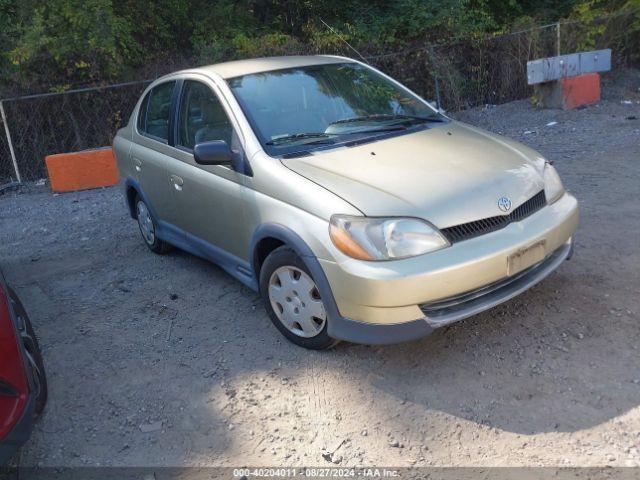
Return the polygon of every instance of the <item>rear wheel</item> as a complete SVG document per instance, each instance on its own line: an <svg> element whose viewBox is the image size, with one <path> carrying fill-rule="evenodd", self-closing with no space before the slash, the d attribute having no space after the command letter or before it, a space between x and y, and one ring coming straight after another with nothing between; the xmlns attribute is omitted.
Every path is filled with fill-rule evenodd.
<svg viewBox="0 0 640 480"><path fill-rule="evenodd" d="M156 234L156 226L154 220L146 203L138 196L135 198L136 212L136 216L142 237L149 249L155 253L160 254L164 254L171 250L171 245L158 238Z"/></svg>
<svg viewBox="0 0 640 480"><path fill-rule="evenodd" d="M260 272L260 288L264 303L272 321L281 333L295 344L306 348L319 350L332 347L339 342L327 335L328 317L318 287L303 261L289 248L284 246L276 249L265 259Z"/></svg>

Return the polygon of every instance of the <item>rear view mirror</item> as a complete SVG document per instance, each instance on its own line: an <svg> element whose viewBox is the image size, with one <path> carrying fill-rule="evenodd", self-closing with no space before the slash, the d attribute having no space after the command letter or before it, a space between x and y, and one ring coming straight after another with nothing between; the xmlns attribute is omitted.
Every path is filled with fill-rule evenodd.
<svg viewBox="0 0 640 480"><path fill-rule="evenodd" d="M194 159L198 164L207 165L213 165L228 164L232 162L233 154L231 149L225 141L221 140L215 140L196 144L194 148Z"/></svg>

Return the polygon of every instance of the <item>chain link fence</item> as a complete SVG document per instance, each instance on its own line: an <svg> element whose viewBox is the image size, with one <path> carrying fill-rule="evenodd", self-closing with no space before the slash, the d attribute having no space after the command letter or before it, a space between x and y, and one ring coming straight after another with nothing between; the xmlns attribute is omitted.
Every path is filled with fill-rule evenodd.
<svg viewBox="0 0 640 480"><path fill-rule="evenodd" d="M533 89L527 85L526 64L528 60L565 53L602 48L613 48L614 66L637 65L638 51L625 35L635 16L627 14L598 20L588 24L569 22L547 25L504 35L441 45L418 45L398 51L376 55L364 55L368 62L401 81L428 100L438 100L445 110L458 110L484 104L496 104L529 97ZM70 152L110 145L117 129L126 123L139 96L150 80L73 90L65 92L25 96L2 100L15 157L11 153L5 129L0 129L0 185L13 180L32 181L47 177L44 156L56 153ZM341 52L329 52L358 57L345 46ZM308 46L300 46L305 51L287 53L310 53ZM21 178L17 179L14 158Z"/></svg>
<svg viewBox="0 0 640 480"><path fill-rule="evenodd" d="M110 145L116 131L127 121L136 102L145 87L151 81L138 81L129 83L66 91L68 92L25 96L2 100L18 169L18 173L14 169L6 130L0 143L0 183L13 180L31 181L47 177L43 158L49 154L78 151Z"/></svg>
<svg viewBox="0 0 640 480"><path fill-rule="evenodd" d="M372 64L404 83L427 99L439 98L442 107L448 110L459 110L485 104L498 104L529 97L533 94L533 88L527 84L527 61L563 54L607 48L613 49L613 68L640 65L640 57L637 32L634 43L630 26L636 18L633 14L623 13L611 17L601 18L589 23L575 22L560 22L498 36L481 38L476 40L433 46L421 46L396 52L369 57Z"/></svg>

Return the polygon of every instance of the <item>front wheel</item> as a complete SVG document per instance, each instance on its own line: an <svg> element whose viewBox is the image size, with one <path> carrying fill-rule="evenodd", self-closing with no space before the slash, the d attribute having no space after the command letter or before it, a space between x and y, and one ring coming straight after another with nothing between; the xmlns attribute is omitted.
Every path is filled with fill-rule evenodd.
<svg viewBox="0 0 640 480"><path fill-rule="evenodd" d="M303 261L289 248L284 246L276 249L265 260L260 271L260 290L265 306L273 323L284 336L294 343L305 348L317 350L330 348L339 342L327 335L328 317L318 287Z"/></svg>

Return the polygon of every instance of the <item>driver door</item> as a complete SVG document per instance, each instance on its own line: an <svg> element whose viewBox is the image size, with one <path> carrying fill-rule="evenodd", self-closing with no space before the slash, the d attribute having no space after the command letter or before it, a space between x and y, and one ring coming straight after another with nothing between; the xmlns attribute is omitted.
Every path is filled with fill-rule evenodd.
<svg viewBox="0 0 640 480"><path fill-rule="evenodd" d="M216 94L208 84L194 80L184 80L178 113L175 143L176 153L167 165L168 174L175 206L175 215L171 222L186 233L188 242L196 248L208 249L211 245L246 260L248 248L248 239L244 239L243 219L245 214L243 204L244 175L225 165L200 165L195 162L193 155L193 147L198 143L215 140L225 140L236 154L242 154L242 146L226 112Z"/></svg>

